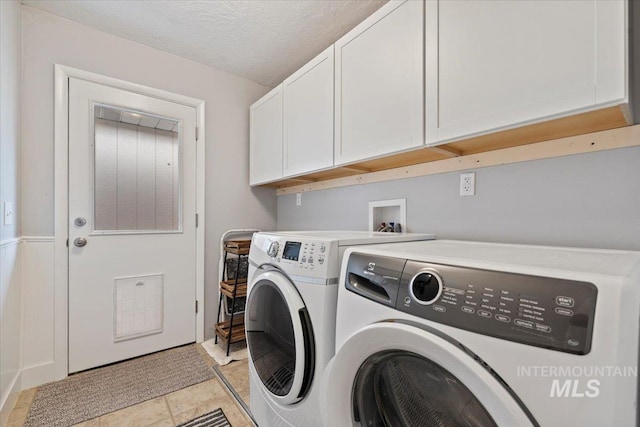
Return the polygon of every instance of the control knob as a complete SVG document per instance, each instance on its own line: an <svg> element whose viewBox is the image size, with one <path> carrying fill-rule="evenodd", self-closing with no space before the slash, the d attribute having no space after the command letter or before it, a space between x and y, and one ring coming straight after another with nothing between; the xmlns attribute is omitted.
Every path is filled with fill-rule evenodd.
<svg viewBox="0 0 640 427"><path fill-rule="evenodd" d="M267 253L271 258L276 257L279 251L279 243L276 241L272 241L274 242L271 242L268 248Z"/></svg>
<svg viewBox="0 0 640 427"><path fill-rule="evenodd" d="M441 295L443 286L441 277L433 270L422 270L413 277L409 285L409 291L412 298L418 303L422 305L429 305L436 301Z"/></svg>

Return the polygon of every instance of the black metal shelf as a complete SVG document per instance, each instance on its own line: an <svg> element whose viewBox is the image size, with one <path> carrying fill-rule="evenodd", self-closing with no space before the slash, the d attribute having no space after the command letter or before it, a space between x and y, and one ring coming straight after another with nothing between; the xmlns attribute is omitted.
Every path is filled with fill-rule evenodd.
<svg viewBox="0 0 640 427"><path fill-rule="evenodd" d="M218 309L218 318L215 327L216 336L215 343L217 344L219 338L223 339L227 345L226 354L228 357L231 344L245 340L244 319L236 316L243 311L237 311L236 301L240 298L246 297L247 293L247 270L243 271L243 260L246 259L248 265L248 257L251 240L230 240L224 242L224 253L222 279L227 279L220 281L220 293ZM227 297L231 299L230 311L228 320L219 320L222 314L223 298ZM231 271L228 254L236 255L235 272Z"/></svg>

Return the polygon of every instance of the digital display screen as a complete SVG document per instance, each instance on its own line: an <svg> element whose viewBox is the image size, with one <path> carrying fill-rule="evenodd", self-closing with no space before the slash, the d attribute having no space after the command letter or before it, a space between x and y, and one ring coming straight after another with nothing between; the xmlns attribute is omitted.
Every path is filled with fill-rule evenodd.
<svg viewBox="0 0 640 427"><path fill-rule="evenodd" d="M301 242L293 242L287 241L285 245L282 258L289 260L298 261L301 246Z"/></svg>

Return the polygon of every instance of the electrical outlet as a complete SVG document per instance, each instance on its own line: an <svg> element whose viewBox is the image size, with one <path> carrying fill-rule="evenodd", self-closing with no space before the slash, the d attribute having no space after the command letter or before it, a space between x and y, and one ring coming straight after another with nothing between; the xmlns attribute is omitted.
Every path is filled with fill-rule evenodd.
<svg viewBox="0 0 640 427"><path fill-rule="evenodd" d="M301 206L302 202L302 194L300 193L296 193L296 206Z"/></svg>
<svg viewBox="0 0 640 427"><path fill-rule="evenodd" d="M475 173L465 173L460 175L460 196L471 196L475 195Z"/></svg>

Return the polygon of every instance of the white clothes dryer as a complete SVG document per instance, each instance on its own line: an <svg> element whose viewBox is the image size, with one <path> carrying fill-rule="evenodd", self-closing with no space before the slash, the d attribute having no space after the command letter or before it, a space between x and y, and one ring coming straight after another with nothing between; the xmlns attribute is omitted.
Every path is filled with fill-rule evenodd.
<svg viewBox="0 0 640 427"><path fill-rule="evenodd" d="M345 254L338 293L336 351L323 380L323 415L326 426L583 426L638 426L638 385L637 376L640 309L640 252L541 247L452 241L432 241L349 249Z"/></svg>
<svg viewBox="0 0 640 427"><path fill-rule="evenodd" d="M342 256L346 248L360 245L433 239L433 234L330 231L256 233L253 237L249 256L248 293L245 314L245 328L249 353L250 379L250 406L253 417L261 427L278 426L320 426L322 422L319 391L319 384L325 368L334 353L337 286Z"/></svg>

